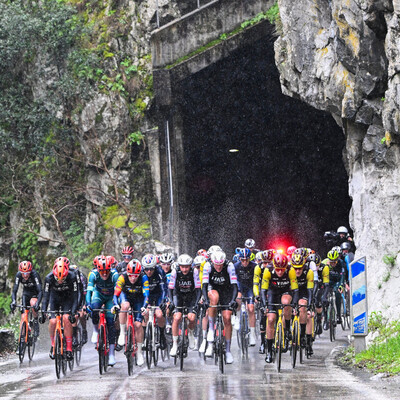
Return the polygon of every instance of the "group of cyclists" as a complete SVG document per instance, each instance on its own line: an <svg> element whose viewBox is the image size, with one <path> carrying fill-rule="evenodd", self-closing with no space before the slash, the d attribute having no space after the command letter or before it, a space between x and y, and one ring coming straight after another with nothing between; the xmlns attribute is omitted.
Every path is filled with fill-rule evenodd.
<svg viewBox="0 0 400 400"><path fill-rule="evenodd" d="M177 356L179 331L183 306L187 311L189 348L195 348L206 357L213 357L217 306L221 306L225 338L226 364L234 363L231 347L233 329L239 329L239 318L235 316L237 308L245 301L250 329L249 346L256 346L256 313L260 312L259 327L261 342L259 352L266 355L264 360L271 364L278 303L283 305L286 340L291 341L290 325L295 305L300 305L299 312L301 344L312 349L313 340L311 318L315 316L316 326L315 332L319 335L326 329L326 315L328 294L332 291L339 293L348 289L348 266L354 256L352 242L345 227L339 227L337 237L339 243L329 250L325 260L312 248L290 246L284 251L277 249L257 250L254 239L247 239L243 247L237 247L231 261L220 246L214 245L207 249L199 249L193 259L189 254L180 254L176 259L171 251L161 254L145 254L140 260L134 257L134 250L132 246L122 248L122 259L119 263L113 256L97 255L93 261L93 268L87 277L66 257L59 257L55 260L52 271L46 276L43 286L39 275L30 261L21 261L12 292L11 310L15 311L18 286L23 285L22 307L31 306L33 310L35 335L39 335L39 323L44 323L49 316L49 333L51 341L50 357L52 358L55 332L55 311L62 311L66 346L66 356L68 360L73 359L74 343L78 320L82 327L82 343L88 342L86 314L90 316L93 324L92 344L97 344L98 334L99 312L103 306L106 311L106 316L109 344L108 364L112 366L116 363L114 351L122 349L125 343L128 309L134 310L135 339L137 346L136 361L139 366L144 365L143 346L149 306L156 306L156 322L160 331L160 349L167 348L166 329L171 327L172 345L169 352L172 357ZM197 323L201 328L203 340L196 345L195 329ZM207 310L202 320L197 322L200 306ZM336 307L340 310L341 295L336 295ZM343 237L338 233L346 230ZM338 324L341 317L338 312Z"/></svg>

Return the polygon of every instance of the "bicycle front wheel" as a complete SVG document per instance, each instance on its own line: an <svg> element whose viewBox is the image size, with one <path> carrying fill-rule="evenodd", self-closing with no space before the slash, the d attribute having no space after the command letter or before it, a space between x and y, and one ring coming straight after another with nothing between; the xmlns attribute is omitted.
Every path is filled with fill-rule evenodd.
<svg viewBox="0 0 400 400"><path fill-rule="evenodd" d="M225 346L223 332L222 324L220 323L219 322L217 333L218 331L218 336L217 340L218 346L218 354L219 368L222 374L223 372L224 374L225 354Z"/></svg>
<svg viewBox="0 0 400 400"><path fill-rule="evenodd" d="M105 347L106 347L105 340L104 328L102 325L99 330L98 341L98 346L99 366L99 371L102 376L104 370L105 373L105 362L106 364Z"/></svg>
<svg viewBox="0 0 400 400"><path fill-rule="evenodd" d="M279 323L277 328L276 339L276 353L277 351L276 357L276 361L277 371L280 372L281 368L281 358L282 354L283 338L283 327L281 323Z"/></svg>
<svg viewBox="0 0 400 400"><path fill-rule="evenodd" d="M131 376L133 369L133 330L131 326L129 326L126 337L125 351L126 359L127 357L128 371L128 375Z"/></svg>
<svg viewBox="0 0 400 400"><path fill-rule="evenodd" d="M153 360L154 366L157 366L159 356L160 338L160 329L157 324L154 328L154 332L153 351Z"/></svg>
<svg viewBox="0 0 400 400"><path fill-rule="evenodd" d="M186 329L187 329L186 322L186 318L183 318L181 334L181 339L179 348L180 364L180 369L182 372L183 368L185 353L185 349L187 344Z"/></svg>
<svg viewBox="0 0 400 400"><path fill-rule="evenodd" d="M152 358L153 352L152 338L153 330L153 326L152 322L149 321L146 328L146 361L148 369L152 368L151 367Z"/></svg>
<svg viewBox="0 0 400 400"><path fill-rule="evenodd" d="M62 362L61 345L61 339L58 333L56 332L55 338L54 349L54 353L55 367L57 379L60 379L62 366Z"/></svg>
<svg viewBox="0 0 400 400"><path fill-rule="evenodd" d="M29 324L28 338L28 342L27 344L28 348L28 352L29 360L32 360L35 350L35 339L33 333L33 324L31 321Z"/></svg>
<svg viewBox="0 0 400 400"><path fill-rule="evenodd" d="M335 332L336 318L334 306L331 305L330 307L329 314L329 324L330 336L330 340L332 343L335 339Z"/></svg>
<svg viewBox="0 0 400 400"><path fill-rule="evenodd" d="M298 347L298 337L299 329L298 322L296 319L293 323L292 334L292 344L291 348L292 368L295 368L296 362L297 353Z"/></svg>
<svg viewBox="0 0 400 400"><path fill-rule="evenodd" d="M341 316L341 324L342 330L345 330L346 328L346 316L344 304L344 297L342 297L342 299L340 307L340 311L339 315Z"/></svg>
<svg viewBox="0 0 400 400"><path fill-rule="evenodd" d="M248 344L249 346L248 339L248 327L246 315L245 313L241 313L240 327L241 345L242 352L242 356L246 357L248 353Z"/></svg>
<svg viewBox="0 0 400 400"><path fill-rule="evenodd" d="M74 350L75 354L75 361L78 367L80 365L82 349L82 329L79 327L78 327L76 336L77 344Z"/></svg>
<svg viewBox="0 0 400 400"><path fill-rule="evenodd" d="M22 363L24 358L27 343L26 342L26 331L27 327L25 322L21 324L20 335L18 345L19 357L20 363Z"/></svg>

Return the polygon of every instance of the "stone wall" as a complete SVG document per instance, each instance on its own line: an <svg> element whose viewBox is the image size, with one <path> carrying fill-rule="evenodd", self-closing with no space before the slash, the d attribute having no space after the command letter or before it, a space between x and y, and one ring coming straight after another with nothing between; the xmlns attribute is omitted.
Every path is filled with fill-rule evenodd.
<svg viewBox="0 0 400 400"><path fill-rule="evenodd" d="M349 193L353 201L350 217L350 222L357 248L356 257L367 256L368 278L369 311L381 310L391 318L399 318L400 310L396 300L400 292L400 255L400 197L399 106L399 40L400 2L385 0L299 0L295 2L288 0L278 0L284 33L275 41L275 59L281 78L282 91L287 95L298 98L319 109L329 111L343 130L346 140L346 146L343 157L349 176ZM383 261L384 255L394 256L395 260L393 266Z"/></svg>

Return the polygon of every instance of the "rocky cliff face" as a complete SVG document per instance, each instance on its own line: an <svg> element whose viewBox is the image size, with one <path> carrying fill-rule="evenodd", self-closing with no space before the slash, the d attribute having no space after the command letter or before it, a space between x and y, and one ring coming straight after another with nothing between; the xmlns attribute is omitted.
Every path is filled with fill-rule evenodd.
<svg viewBox="0 0 400 400"><path fill-rule="evenodd" d="M392 318L400 317L400 308L396 299L400 294L400 212L400 157L399 144L400 88L399 81L400 1L380 0L278 0L283 32L275 43L275 59L281 78L281 87L285 94L298 98L319 109L329 112L343 129L346 141L343 157L349 175L349 192L353 202L350 219L357 248L356 257L367 256L368 278L369 311L380 310ZM330 182L324 182L320 184L322 189Z"/></svg>

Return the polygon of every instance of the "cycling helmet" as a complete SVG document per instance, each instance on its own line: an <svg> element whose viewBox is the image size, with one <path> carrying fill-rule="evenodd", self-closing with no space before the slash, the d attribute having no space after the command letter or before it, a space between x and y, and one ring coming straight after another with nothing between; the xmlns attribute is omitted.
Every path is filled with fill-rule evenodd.
<svg viewBox="0 0 400 400"><path fill-rule="evenodd" d="M202 256L206 258L208 257L207 252L207 250L203 249L199 249L196 254L198 255L196 256Z"/></svg>
<svg viewBox="0 0 400 400"><path fill-rule="evenodd" d="M296 246L289 246L287 249L287 254L288 256L292 256L292 255L296 249Z"/></svg>
<svg viewBox="0 0 400 400"><path fill-rule="evenodd" d="M340 234L348 234L348 230L345 226L341 226L337 229L337 233Z"/></svg>
<svg viewBox="0 0 400 400"><path fill-rule="evenodd" d="M268 250L263 251L263 261L266 262L271 262L274 256L276 250L270 249Z"/></svg>
<svg viewBox="0 0 400 400"><path fill-rule="evenodd" d="M98 267L97 262L97 257L99 256L96 256L93 260L93 264L94 268L97 268Z"/></svg>
<svg viewBox="0 0 400 400"><path fill-rule="evenodd" d="M62 257L66 265L69 267L70 263L70 260L66 257Z"/></svg>
<svg viewBox="0 0 400 400"><path fill-rule="evenodd" d="M255 259L257 263L261 263L263 260L263 253L264 252L260 251L256 253L255 258Z"/></svg>
<svg viewBox="0 0 400 400"><path fill-rule="evenodd" d="M348 250L350 251L352 246L351 245L349 242L343 242L340 246L340 247L342 251L344 250Z"/></svg>
<svg viewBox="0 0 400 400"><path fill-rule="evenodd" d="M302 255L298 254L293 254L291 258L291 265L295 268L301 268L303 267L305 263L305 259Z"/></svg>
<svg viewBox="0 0 400 400"><path fill-rule="evenodd" d="M109 271L111 270L111 266L106 256L102 255L101 255L97 257L97 262L98 270L100 273Z"/></svg>
<svg viewBox="0 0 400 400"><path fill-rule="evenodd" d="M117 264L117 262L114 256L108 255L110 256L106 256L108 262L111 268L114 268Z"/></svg>
<svg viewBox="0 0 400 400"><path fill-rule="evenodd" d="M248 248L254 248L255 246L255 241L252 239L250 238L246 240L245 243L245 247Z"/></svg>
<svg viewBox="0 0 400 400"><path fill-rule="evenodd" d="M327 255L328 259L332 261L337 261L339 257L339 255L337 251L335 250L330 250Z"/></svg>
<svg viewBox="0 0 400 400"><path fill-rule="evenodd" d="M217 245L213 245L208 249L207 254L209 258L213 252L218 251L222 251L221 247Z"/></svg>
<svg viewBox="0 0 400 400"><path fill-rule="evenodd" d="M180 265L191 266L193 261L192 257L187 254L181 254L178 258L177 263Z"/></svg>
<svg viewBox="0 0 400 400"><path fill-rule="evenodd" d="M286 269L286 268L288 264L288 260L286 256L280 253L276 253L273 258L273 261L272 261L274 269Z"/></svg>
<svg viewBox="0 0 400 400"><path fill-rule="evenodd" d="M206 260L207 259L203 256L199 255L195 257L193 261L193 265L196 267L200 267L202 263L203 264Z"/></svg>
<svg viewBox="0 0 400 400"><path fill-rule="evenodd" d="M222 251L216 251L211 254L211 261L213 264L217 264L220 265L224 263L226 259L226 254Z"/></svg>
<svg viewBox="0 0 400 400"><path fill-rule="evenodd" d="M302 248L296 248L296 250L292 253L295 254L299 254L303 256L304 257L308 256L307 255L307 252L305 248L301 247Z"/></svg>
<svg viewBox="0 0 400 400"><path fill-rule="evenodd" d="M232 262L235 263L239 261L239 254L234 254L234 256L232 258Z"/></svg>
<svg viewBox="0 0 400 400"><path fill-rule="evenodd" d="M319 267L321 263L321 256L320 258L319 254L315 253L314 254L310 254L308 258L307 259L308 262L315 262L315 265L316 263L317 267Z"/></svg>
<svg viewBox="0 0 400 400"><path fill-rule="evenodd" d="M77 270L78 268L78 266L76 265L70 265L69 268L71 270Z"/></svg>
<svg viewBox="0 0 400 400"><path fill-rule="evenodd" d="M32 271L32 263L29 261L22 261L19 265L18 270L23 273L27 273Z"/></svg>
<svg viewBox="0 0 400 400"><path fill-rule="evenodd" d="M124 247L122 251L122 255L127 255L132 256L134 252L134 251L133 247L129 246L125 246L127 247Z"/></svg>
<svg viewBox="0 0 400 400"><path fill-rule="evenodd" d="M142 258L141 263L144 269L153 269L156 267L157 263L157 259L155 255L150 253L145 255Z"/></svg>
<svg viewBox="0 0 400 400"><path fill-rule="evenodd" d="M330 250L337 251L339 255L340 257L342 253L342 250L340 246L335 246Z"/></svg>
<svg viewBox="0 0 400 400"><path fill-rule="evenodd" d="M56 279L56 280L60 282L64 280L68 274L69 270L69 265L65 262L64 257L60 257L55 260L55 262L53 268L53 274Z"/></svg>
<svg viewBox="0 0 400 400"><path fill-rule="evenodd" d="M249 248L242 248L240 249L238 254L240 259L246 259L250 258L251 254L251 252Z"/></svg>
<svg viewBox="0 0 400 400"><path fill-rule="evenodd" d="M128 264L126 268L126 271L128 275L140 275L140 274L142 270L142 266L139 260L135 259L132 259Z"/></svg>
<svg viewBox="0 0 400 400"><path fill-rule="evenodd" d="M171 264L173 262L174 258L173 254L171 253L163 253L160 257L160 262L163 264Z"/></svg>

